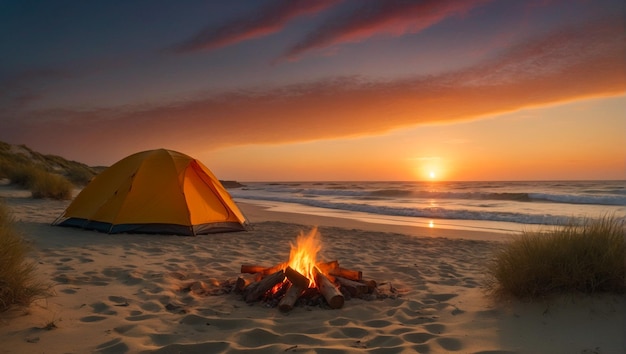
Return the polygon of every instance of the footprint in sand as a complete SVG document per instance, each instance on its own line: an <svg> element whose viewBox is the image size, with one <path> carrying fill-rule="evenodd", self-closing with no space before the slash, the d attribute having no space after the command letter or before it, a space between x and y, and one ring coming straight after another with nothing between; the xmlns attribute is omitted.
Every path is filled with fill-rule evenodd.
<svg viewBox="0 0 626 354"><path fill-rule="evenodd" d="M114 331L119 334L123 335L135 328L138 326L133 324L131 325L124 325L113 328L113 332Z"/></svg>
<svg viewBox="0 0 626 354"><path fill-rule="evenodd" d="M98 322L106 319L108 317L92 315L94 316L88 316L81 318L80 319L81 322Z"/></svg>
<svg viewBox="0 0 626 354"><path fill-rule="evenodd" d="M433 334L442 334L445 330L446 329L445 325L436 323L432 323L432 324L425 325L424 328L429 332Z"/></svg>
<svg viewBox="0 0 626 354"><path fill-rule="evenodd" d="M364 325L368 327L378 328L382 328L390 326L392 323L386 320L372 320L370 321L364 322Z"/></svg>
<svg viewBox="0 0 626 354"><path fill-rule="evenodd" d="M410 332L412 333L407 333L401 336L406 341L411 343L420 344L425 343L431 339L436 337L437 336L430 333L422 332Z"/></svg>
<svg viewBox="0 0 626 354"><path fill-rule="evenodd" d="M117 312L111 309L110 306L102 302L97 302L90 305L93 309L93 312L96 313L106 315L115 315L118 313Z"/></svg>
<svg viewBox="0 0 626 354"><path fill-rule="evenodd" d="M74 289L70 288L66 288L59 291L66 294L75 294L77 291Z"/></svg>
<svg viewBox="0 0 626 354"><path fill-rule="evenodd" d="M128 321L136 322L139 321L143 321L157 317L157 315L151 314L139 314L135 315L132 315L125 318Z"/></svg>
<svg viewBox="0 0 626 354"><path fill-rule="evenodd" d="M109 296L108 299L110 301L116 303L116 306L120 306L122 304L128 304L128 300L125 298L121 296Z"/></svg>
<svg viewBox="0 0 626 354"><path fill-rule="evenodd" d="M439 338L436 340L439 345L444 349L448 351L458 351L464 348L460 340L453 338L443 337L445 338Z"/></svg>
<svg viewBox="0 0 626 354"><path fill-rule="evenodd" d="M161 305L158 303L151 301L141 304L140 308L144 310L150 312L158 312L162 310L162 305Z"/></svg>

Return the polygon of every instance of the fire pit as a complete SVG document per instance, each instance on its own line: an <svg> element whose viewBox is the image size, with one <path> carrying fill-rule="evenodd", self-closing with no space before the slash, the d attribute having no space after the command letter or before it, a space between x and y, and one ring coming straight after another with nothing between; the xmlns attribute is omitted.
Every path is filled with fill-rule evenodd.
<svg viewBox="0 0 626 354"><path fill-rule="evenodd" d="M245 302L265 301L269 303L277 303L279 309L284 312L291 311L299 300L308 301L315 299L322 299L332 309L338 309L342 307L346 298L356 297L361 298L379 298L376 281L363 279L361 271L343 268L339 265L339 261L317 262L317 253L322 249L317 228L313 228L308 235L302 233L297 237L296 244L291 244L289 261L268 267L256 265L242 264L241 273L245 274L238 278L235 285L235 291L241 293ZM394 287L389 286L392 292Z"/></svg>

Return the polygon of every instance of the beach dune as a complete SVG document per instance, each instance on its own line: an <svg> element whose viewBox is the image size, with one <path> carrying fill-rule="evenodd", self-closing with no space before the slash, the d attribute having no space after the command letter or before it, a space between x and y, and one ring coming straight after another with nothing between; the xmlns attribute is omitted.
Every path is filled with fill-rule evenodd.
<svg viewBox="0 0 626 354"><path fill-rule="evenodd" d="M239 204L254 226L252 231L188 237L157 235L110 235L78 229L49 226L69 202L30 199L27 193L2 184L0 194L13 213L18 227L33 247L32 258L36 263L41 278L53 284L55 296L38 300L28 308L15 308L0 315L0 353L130 353L145 352L168 353L283 353L409 353L624 353L624 305L622 297L608 295L592 297L571 296L539 302L497 301L486 296L481 286L485 265L498 244L488 235L459 230L435 230L400 227L301 214L271 212L260 206L246 203ZM314 225L319 227L323 247L317 258L322 261L339 260L343 267L361 270L365 278L374 280L392 296L382 300L350 299L338 310L298 306L286 314L258 303L246 304L236 293L222 293L220 283L235 279L244 263L271 265L288 260L290 245L300 232L308 232ZM185 290L186 285L201 281L204 285L201 291Z"/></svg>

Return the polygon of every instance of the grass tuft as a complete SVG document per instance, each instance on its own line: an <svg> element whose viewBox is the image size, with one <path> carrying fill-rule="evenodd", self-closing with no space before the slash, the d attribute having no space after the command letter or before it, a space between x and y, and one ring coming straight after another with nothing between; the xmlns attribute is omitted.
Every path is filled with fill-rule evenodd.
<svg viewBox="0 0 626 354"><path fill-rule="evenodd" d="M13 220L6 206L0 202L0 312L5 311L14 305L27 306L35 300L46 297L51 295L51 286L36 280L36 269L35 264L26 260L26 255L30 248L15 229Z"/></svg>
<svg viewBox="0 0 626 354"><path fill-rule="evenodd" d="M9 178L12 183L31 191L33 198L49 198L63 200L68 200L72 198L72 193L74 185L64 177L58 174L49 172L38 166L19 163L5 163L0 165L4 174Z"/></svg>
<svg viewBox="0 0 626 354"><path fill-rule="evenodd" d="M30 189L32 193L32 197L37 199L46 198L50 198L60 200L68 200L72 198L73 184L62 176L44 171L37 171Z"/></svg>
<svg viewBox="0 0 626 354"><path fill-rule="evenodd" d="M592 294L601 292L624 293L626 287L625 278L625 253L626 235L624 221L611 216L606 216L596 219L586 219L583 223L556 227L552 230L535 232L525 232L498 250L487 271L487 289L492 295L524 299L535 299L557 294L572 293Z"/></svg>

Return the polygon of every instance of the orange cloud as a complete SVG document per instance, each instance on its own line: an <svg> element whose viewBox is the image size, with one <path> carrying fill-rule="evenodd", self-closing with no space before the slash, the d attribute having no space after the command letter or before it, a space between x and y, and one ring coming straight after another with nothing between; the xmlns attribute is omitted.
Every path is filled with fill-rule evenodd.
<svg viewBox="0 0 626 354"><path fill-rule="evenodd" d="M204 28L189 39L179 44L174 47L174 52L181 53L186 53L214 49L238 43L244 41L268 35L280 31L289 21L300 16L314 14L323 10L335 4L339 0L318 0L314 1L302 0L276 0L252 15L241 18L216 28L212 26Z"/></svg>
<svg viewBox="0 0 626 354"><path fill-rule="evenodd" d="M320 26L303 40L295 45L285 54L284 58L293 59L305 52L310 50L339 44L347 42L357 42L370 37L381 34L386 34L398 36L408 33L417 33L449 17L462 14L492 0L461 0L443 1L439 0L417 1L388 0L384 1L360 1L352 3L354 7L349 11L341 13Z"/></svg>
<svg viewBox="0 0 626 354"><path fill-rule="evenodd" d="M254 91L224 93L199 100L141 108L123 107L90 111L57 110L36 112L28 116L18 115L5 125L13 138L36 146L55 146L57 153L75 157L77 145L91 159L122 157L131 152L147 148L164 147L188 151L203 145L207 150L219 147L248 144L268 144L383 133L392 129L430 122L444 122L463 120L535 106L569 101L583 98L624 94L626 87L626 73L623 54L626 48L626 40L620 16L556 32L514 47L492 61L462 70L435 76L409 78L392 82L373 82L357 77L353 77Z"/></svg>

